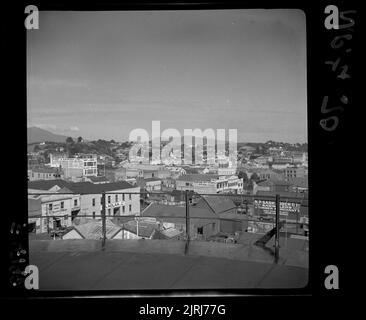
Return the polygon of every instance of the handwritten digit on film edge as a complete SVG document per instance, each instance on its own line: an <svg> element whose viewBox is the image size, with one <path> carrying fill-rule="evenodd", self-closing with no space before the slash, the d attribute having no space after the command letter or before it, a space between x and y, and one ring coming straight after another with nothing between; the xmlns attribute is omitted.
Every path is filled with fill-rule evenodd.
<svg viewBox="0 0 366 320"><path fill-rule="evenodd" d="M339 121L338 117L336 116L333 116L323 119L320 120L320 125L324 130L328 131L332 131L336 129L338 125ZM328 125L330 121L331 119L334 122L332 126L329 127Z"/></svg>
<svg viewBox="0 0 366 320"><path fill-rule="evenodd" d="M328 100L328 96L324 96L321 108L321 112L324 114L326 114L333 111L337 110L344 111L344 108L340 106L335 107L327 109L329 108L327 108Z"/></svg>

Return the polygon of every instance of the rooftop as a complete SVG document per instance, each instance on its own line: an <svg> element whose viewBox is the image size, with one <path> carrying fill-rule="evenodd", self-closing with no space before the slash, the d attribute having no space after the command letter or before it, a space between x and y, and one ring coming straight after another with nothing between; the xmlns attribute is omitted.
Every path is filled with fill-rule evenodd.
<svg viewBox="0 0 366 320"><path fill-rule="evenodd" d="M45 190L49 190L55 186L57 186L61 188L68 186L70 183L64 180L60 179L56 179L54 180L41 180L28 182L28 189Z"/></svg>
<svg viewBox="0 0 366 320"><path fill-rule="evenodd" d="M280 197L287 198L285 197L292 198L297 198L305 203L308 199L308 197L306 193L289 192L281 191L271 192L273 191L259 191L255 194L259 196L268 196L273 202L273 200L276 195L280 195Z"/></svg>
<svg viewBox="0 0 366 320"><path fill-rule="evenodd" d="M282 180L273 179L270 179L256 183L260 186L288 186L292 185L292 183L288 181Z"/></svg>
<svg viewBox="0 0 366 320"><path fill-rule="evenodd" d="M44 290L125 290L164 289L168 290L191 289L231 289L254 288L301 288L307 285L308 279L308 266L307 253L299 249L287 251L281 247L281 257L277 265L273 263L273 258L265 249L249 244L232 244L212 242L191 241L188 253L184 255L186 242L174 240L106 240L105 247L101 247L101 241L93 240L31 240L30 245L30 263L38 266L41 275L39 289Z"/></svg>
<svg viewBox="0 0 366 320"><path fill-rule="evenodd" d="M92 239L97 240L102 238L102 221L91 220L89 222L77 225L74 226L70 231L74 229L85 239ZM121 229L122 228L116 225L112 222L107 219L106 220L106 235L107 239L113 238Z"/></svg>
<svg viewBox="0 0 366 320"><path fill-rule="evenodd" d="M227 197L219 196L202 196L202 200L198 200L201 201L205 201L211 210L216 214L223 213L232 209L238 208L237 207L231 198Z"/></svg>
<svg viewBox="0 0 366 320"><path fill-rule="evenodd" d="M89 179L93 182L109 182L109 180L104 176L91 176L87 178Z"/></svg>
<svg viewBox="0 0 366 320"><path fill-rule="evenodd" d="M34 167L29 169L30 170L33 172L42 173L59 173L59 168L45 167Z"/></svg>
<svg viewBox="0 0 366 320"><path fill-rule="evenodd" d="M178 178L177 180L180 181L189 181L193 182L208 181L219 179L219 175L213 174L186 174L188 175L183 175Z"/></svg>
<svg viewBox="0 0 366 320"><path fill-rule="evenodd" d="M45 190L45 191L49 190L55 186L59 186L61 188L65 188L75 193L81 193L85 194L87 193L94 194L111 191L115 191L125 189L134 188L131 184L125 181L111 182L112 183L95 184L91 182L70 182L60 179L54 180L43 180L28 182L28 189Z"/></svg>
<svg viewBox="0 0 366 320"><path fill-rule="evenodd" d="M184 218L186 217L186 208L182 206L165 205L161 204L153 203L147 207L141 214L143 216L161 217L161 218L165 217ZM194 206L190 206L189 209L190 217L194 218L199 217L216 219L218 218L212 211L205 208L198 208Z"/></svg>
<svg viewBox="0 0 366 320"><path fill-rule="evenodd" d="M155 222L139 221L138 224L138 236L143 237L149 238L154 234L155 230L159 228L159 224ZM123 229L133 233L137 235L137 221L135 220L131 220L123 224Z"/></svg>

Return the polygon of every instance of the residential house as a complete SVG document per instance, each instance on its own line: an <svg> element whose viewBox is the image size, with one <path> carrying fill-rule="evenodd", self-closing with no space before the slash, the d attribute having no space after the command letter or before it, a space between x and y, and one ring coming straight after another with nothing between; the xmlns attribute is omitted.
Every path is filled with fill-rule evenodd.
<svg viewBox="0 0 366 320"><path fill-rule="evenodd" d="M28 181L47 180L49 180L62 179L63 175L62 169L60 168L55 168L43 166L41 167L35 167L28 169Z"/></svg>
<svg viewBox="0 0 366 320"><path fill-rule="evenodd" d="M71 194L70 190L66 188L70 185L70 182L60 179L54 180L43 180L28 182L28 197L32 197L34 198L40 196L57 193L63 194L62 193L70 194L71 200L71 219L72 219L79 214L81 208L80 205L80 194Z"/></svg>
<svg viewBox="0 0 366 320"><path fill-rule="evenodd" d="M212 211L216 215L220 218L220 232L229 233L233 234L244 230L247 228L247 220L246 216L242 214L238 214L238 207L230 197L224 196L202 196L200 200L199 199L195 207L201 208L205 208Z"/></svg>
<svg viewBox="0 0 366 320"><path fill-rule="evenodd" d="M219 232L220 228L220 220L218 216L210 210L206 208L200 208L193 206L189 206L190 224L190 237L192 240L197 239L205 239L210 236ZM162 223L171 223L172 227L184 233L186 232L186 208L183 206L166 205L153 203L142 211L141 216L146 217L153 217Z"/></svg>

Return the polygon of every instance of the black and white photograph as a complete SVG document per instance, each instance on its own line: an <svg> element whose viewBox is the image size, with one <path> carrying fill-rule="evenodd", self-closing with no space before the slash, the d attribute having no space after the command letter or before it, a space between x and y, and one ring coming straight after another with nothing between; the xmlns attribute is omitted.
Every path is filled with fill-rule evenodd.
<svg viewBox="0 0 366 320"><path fill-rule="evenodd" d="M80 290L302 288L308 283L308 188L306 29L304 11L292 9L235 9L229 10L174 11L40 12L40 29L27 31L28 222L29 230L30 263L38 267L40 274L39 290Z"/></svg>
<svg viewBox="0 0 366 320"><path fill-rule="evenodd" d="M4 201L2 232L6 265L0 272L1 300L17 304L14 310L54 316L57 312L65 316L73 310L102 311L107 317L113 309L123 319L179 319L200 317L224 319L246 318L249 314L292 315L287 307L294 306L297 314L312 309L309 304L300 302L300 297L341 297L350 287L349 275L359 275L350 267L363 225L353 218L360 212L360 198L354 195L361 154L352 144L360 142L355 117L361 104L356 101L355 89L360 71L358 64L360 19L359 8L353 2L269 3L257 1L157 2L142 0L135 3L88 3L55 1L11 4L5 16L4 51L9 55L2 63L7 70L2 133ZM45 312L42 301L51 307L51 313ZM326 312L339 306L333 300Z"/></svg>

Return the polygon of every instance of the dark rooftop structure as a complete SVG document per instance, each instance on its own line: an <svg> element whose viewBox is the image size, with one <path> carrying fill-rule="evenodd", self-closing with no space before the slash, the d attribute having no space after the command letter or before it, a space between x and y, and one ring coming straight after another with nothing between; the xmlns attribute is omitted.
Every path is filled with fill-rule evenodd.
<svg viewBox="0 0 366 320"><path fill-rule="evenodd" d="M187 174L179 177L177 180L182 181L193 181L191 182L200 181L210 181L214 179L218 179L219 177L219 175L213 174Z"/></svg>
<svg viewBox="0 0 366 320"><path fill-rule="evenodd" d="M268 196L269 199L272 200L274 199L276 195L278 195L283 198L296 198L290 200L298 200L299 201L308 199L308 197L306 193L290 192L280 191L276 192L272 191L258 191L256 194L256 195L264 197Z"/></svg>
<svg viewBox="0 0 366 320"><path fill-rule="evenodd" d="M28 182L28 189L45 190L45 191L50 189L54 187L55 186L57 186L61 188L66 187L70 184L69 182L61 179L56 179L54 180L41 180Z"/></svg>
<svg viewBox="0 0 366 320"><path fill-rule="evenodd" d="M28 182L28 189L45 190L45 191L49 190L55 186L58 186L66 192L65 188L70 191L74 193L83 194L92 193L96 194L104 192L126 189L133 188L131 184L125 181L111 182L109 183L95 184L89 181L85 182L70 182L60 179L55 180L43 180Z"/></svg>
<svg viewBox="0 0 366 320"><path fill-rule="evenodd" d="M141 214L143 216L149 216L159 218L169 217L178 218L186 218L186 208L182 206L166 205L153 203L147 207ZM198 208L194 206L190 206L189 211L191 218L208 218L217 219L218 217L211 211L205 208Z"/></svg>
<svg viewBox="0 0 366 320"><path fill-rule="evenodd" d="M197 206L200 206L203 202L207 204L208 208L214 212L214 213L219 214L227 212L237 208L237 207L230 197L218 196L202 196L202 198L198 201Z"/></svg>

